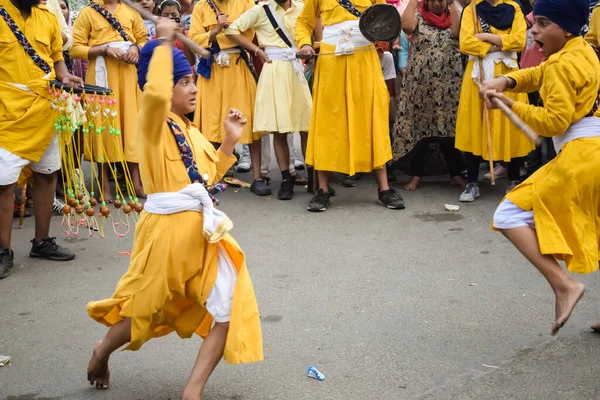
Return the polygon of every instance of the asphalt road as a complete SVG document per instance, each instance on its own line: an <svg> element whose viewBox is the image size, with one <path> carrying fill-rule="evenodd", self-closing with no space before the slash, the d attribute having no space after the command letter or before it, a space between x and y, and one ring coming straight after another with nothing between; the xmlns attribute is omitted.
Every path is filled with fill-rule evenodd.
<svg viewBox="0 0 600 400"><path fill-rule="evenodd" d="M589 290L569 322L556 339L549 335L553 317L553 295L543 279L500 234L489 231L490 217L505 188L506 180L493 187L482 185L482 197L453 214L445 210L444 203L458 204L459 189L450 186L445 177L429 180L415 193L404 193L407 210L390 211L377 204L374 178L366 177L353 189L336 186L338 193L326 214L309 214L305 209L310 196L299 188L292 202L256 197L246 189L221 193L221 207L235 222L233 234L246 252L262 316L265 362L248 365L220 365L209 382L204 398L233 400L276 399L600 399L599 373L600 337L589 333L589 325L600 318L598 280L595 273L581 278ZM28 219L23 230L14 229L15 272L0 283L0 354L13 356L13 365L0 369L0 398L13 400L96 399L179 399L201 342L198 337L184 341L173 335L148 342L139 352L117 352L111 360L111 390L99 393L85 381L87 363L93 345L107 330L86 316L85 303L110 296L129 259L118 252L131 250L133 234L123 238L64 238L56 216L52 232L77 253L75 261L64 263L28 259L29 241L33 236L33 219ZM306 369L312 363L327 377L321 382L306 377Z"/></svg>

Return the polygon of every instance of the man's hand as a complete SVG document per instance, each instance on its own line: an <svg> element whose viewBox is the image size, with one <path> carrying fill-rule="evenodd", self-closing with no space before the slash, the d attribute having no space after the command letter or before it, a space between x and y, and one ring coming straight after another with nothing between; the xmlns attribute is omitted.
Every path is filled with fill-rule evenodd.
<svg viewBox="0 0 600 400"><path fill-rule="evenodd" d="M123 61L130 64L136 64L139 58L139 49L136 45L132 45L124 55L123 57Z"/></svg>
<svg viewBox="0 0 600 400"><path fill-rule="evenodd" d="M156 23L155 30L156 28L156 38L164 38L168 41L173 42L175 35L175 33L180 25L168 18L160 18Z"/></svg>
<svg viewBox="0 0 600 400"><path fill-rule="evenodd" d="M84 85L84 80L79 77L73 75L67 74L61 79L61 82L73 87L83 87Z"/></svg>
<svg viewBox="0 0 600 400"><path fill-rule="evenodd" d="M490 38L488 33L476 33L474 36L481 41L486 42L490 42Z"/></svg>
<svg viewBox="0 0 600 400"><path fill-rule="evenodd" d="M224 122L225 134L225 141L235 144L241 137L244 126L247 122L247 120L239 110L233 108L229 110Z"/></svg>
<svg viewBox="0 0 600 400"><path fill-rule="evenodd" d="M115 59L120 61L124 61L125 54L122 50L117 48L109 47L105 52L107 56Z"/></svg>
<svg viewBox="0 0 600 400"><path fill-rule="evenodd" d="M220 32L224 29L226 25L228 25L227 21L228 15L224 14L219 14L217 18L217 23L216 27L218 30L218 32Z"/></svg>
<svg viewBox="0 0 600 400"><path fill-rule="evenodd" d="M498 77L484 82L480 87L480 95L483 99L484 94L488 91L504 92L507 88L508 84L508 80L502 77Z"/></svg>
<svg viewBox="0 0 600 400"><path fill-rule="evenodd" d="M259 48L257 54L263 63L272 63L272 62L264 50Z"/></svg>
<svg viewBox="0 0 600 400"><path fill-rule="evenodd" d="M485 104L488 109L494 109L498 108L494 101L492 99L496 98L506 105L510 108L515 104L515 100L511 99L502 93L493 90L489 90L483 93L483 97Z"/></svg>
<svg viewBox="0 0 600 400"><path fill-rule="evenodd" d="M297 53L297 57L301 59L309 59L313 58L316 53L312 46L308 45L303 45L299 51Z"/></svg>

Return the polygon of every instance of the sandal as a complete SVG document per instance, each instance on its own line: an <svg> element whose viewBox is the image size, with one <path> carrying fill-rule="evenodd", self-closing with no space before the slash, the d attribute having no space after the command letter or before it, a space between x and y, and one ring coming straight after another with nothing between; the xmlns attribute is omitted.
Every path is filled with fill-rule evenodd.
<svg viewBox="0 0 600 400"><path fill-rule="evenodd" d="M308 183L309 182L305 179L299 174L296 174L291 177L294 179L294 185L303 186L307 185Z"/></svg>
<svg viewBox="0 0 600 400"><path fill-rule="evenodd" d="M13 218L20 218L20 205L16 204L15 203L14 208ZM32 215L29 211L25 210L23 216L24 218L31 217Z"/></svg>

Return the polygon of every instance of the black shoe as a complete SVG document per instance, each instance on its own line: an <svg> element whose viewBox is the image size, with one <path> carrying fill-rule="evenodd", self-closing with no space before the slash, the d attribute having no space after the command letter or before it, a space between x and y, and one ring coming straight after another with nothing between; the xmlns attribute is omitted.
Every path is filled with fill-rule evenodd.
<svg viewBox="0 0 600 400"><path fill-rule="evenodd" d="M257 179L253 181L253 182L250 189L252 192L259 196L266 196L271 195L271 191L267 186L267 185L263 179Z"/></svg>
<svg viewBox="0 0 600 400"><path fill-rule="evenodd" d="M319 189L310 201L307 210L313 212L319 212L326 211L328 206L330 205L330 193L323 192L323 190Z"/></svg>
<svg viewBox="0 0 600 400"><path fill-rule="evenodd" d="M290 200L293 198L294 180L293 178L289 178L282 181L280 189L278 193L278 199L281 200Z"/></svg>
<svg viewBox="0 0 600 400"><path fill-rule="evenodd" d="M390 209L405 209L405 203L401 195L394 189L390 189L388 190L378 192L378 198L380 203Z"/></svg>
<svg viewBox="0 0 600 400"><path fill-rule="evenodd" d="M49 237L42 239L39 243L35 243L35 239L31 241L33 245L29 255L34 258L41 258L58 261L69 261L75 259L75 254L68 249L64 247L57 245L55 237Z"/></svg>
<svg viewBox="0 0 600 400"><path fill-rule="evenodd" d="M344 187L351 188L356 187L356 179L354 175L352 176L346 176L344 180L339 184Z"/></svg>
<svg viewBox="0 0 600 400"><path fill-rule="evenodd" d="M6 278L12 271L14 264L14 254L12 250L6 249L2 249L0 252L0 279Z"/></svg>

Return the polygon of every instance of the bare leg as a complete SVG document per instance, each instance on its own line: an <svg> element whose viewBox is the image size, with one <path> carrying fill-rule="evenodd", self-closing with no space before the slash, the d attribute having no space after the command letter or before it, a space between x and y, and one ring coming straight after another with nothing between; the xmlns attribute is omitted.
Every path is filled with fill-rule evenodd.
<svg viewBox="0 0 600 400"><path fill-rule="evenodd" d="M416 176L412 176L410 182L403 186L403 188L407 191L414 191L420 186L421 178L422 177Z"/></svg>
<svg viewBox="0 0 600 400"><path fill-rule="evenodd" d="M196 361L182 397L182 400L202 399L202 394L205 386L211 374L223 356L227 336L229 328L229 322L225 323L216 323L202 344Z"/></svg>
<svg viewBox="0 0 600 400"><path fill-rule="evenodd" d="M145 199L146 197L141 180L139 169L139 163L133 163L129 162L128 167L131 174L132 181L136 195L136 197Z"/></svg>
<svg viewBox="0 0 600 400"><path fill-rule="evenodd" d="M17 183L4 186L0 186L0 249L10 249L12 227L14 208L14 190ZM26 199L22 199L21 202L26 202Z"/></svg>
<svg viewBox="0 0 600 400"><path fill-rule="evenodd" d="M34 182L32 194L33 195L35 222L35 241L36 243L49 236L49 231L55 192L57 180L57 174L55 173L45 175L34 172L33 175Z"/></svg>
<svg viewBox="0 0 600 400"><path fill-rule="evenodd" d="M552 327L551 335L556 335L560 329L565 325L577 303L583 295L585 291L584 285L569 276L552 256L541 254L538 240L534 229L530 227L519 227L501 231L513 244L542 274L547 280L553 290L556 297L555 310L555 321Z"/></svg>
<svg viewBox="0 0 600 400"><path fill-rule="evenodd" d="M301 142L301 148L303 155L305 162L306 160L306 155L308 136L308 132L300 132Z"/></svg>
<svg viewBox="0 0 600 400"><path fill-rule="evenodd" d="M385 167L375 170L376 182L377 180L378 187L380 191L384 191L389 190L389 187L387 177L387 171Z"/></svg>
<svg viewBox="0 0 600 400"><path fill-rule="evenodd" d="M318 182L319 188L323 190L323 192L327 193L329 192L329 188L328 186L330 174L328 171L317 171Z"/></svg>
<svg viewBox="0 0 600 400"><path fill-rule="evenodd" d="M102 183L102 192L104 196L104 200L106 203L113 202L113 200L110 183L109 178L110 173L111 173L109 168L107 164L103 163L97 163L101 181ZM98 200L101 200L100 196Z"/></svg>
<svg viewBox="0 0 600 400"><path fill-rule="evenodd" d="M466 187L467 183L463 176L461 175L451 176L451 181L452 185L464 188Z"/></svg>
<svg viewBox="0 0 600 400"><path fill-rule="evenodd" d="M255 141L249 145L251 159L252 165L253 179L261 179L261 168L262 148L261 139Z"/></svg>
<svg viewBox="0 0 600 400"><path fill-rule="evenodd" d="M105 390L109 388L109 383L110 375L108 365L110 355L115 351L131 340L131 319L127 318L112 326L107 333L104 339L96 344L93 349L93 353L88 365L87 374L87 378L91 385L96 385L96 388Z"/></svg>
<svg viewBox="0 0 600 400"><path fill-rule="evenodd" d="M289 170L290 160L290 149L287 140L288 134L275 133L273 134L274 142L274 149L278 166L280 171L285 171Z"/></svg>

